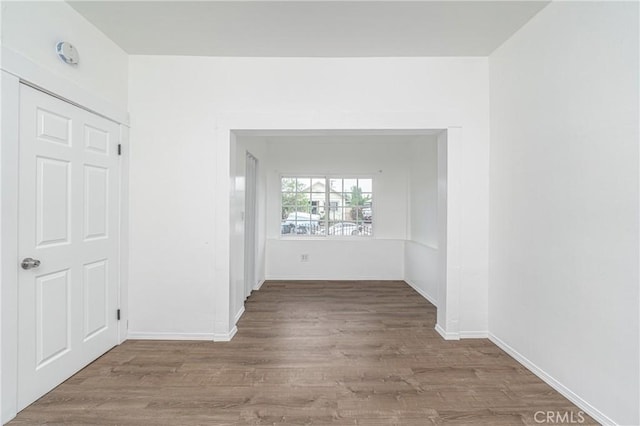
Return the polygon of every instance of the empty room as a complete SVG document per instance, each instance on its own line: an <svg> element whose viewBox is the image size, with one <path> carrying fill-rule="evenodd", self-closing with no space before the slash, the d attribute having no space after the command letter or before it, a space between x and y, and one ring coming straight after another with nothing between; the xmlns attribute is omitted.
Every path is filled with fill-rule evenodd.
<svg viewBox="0 0 640 426"><path fill-rule="evenodd" d="M640 4L636 1L268 1L73 1L0 1L0 193L0 407L2 424L243 425L534 425L539 424L640 425Z"/></svg>

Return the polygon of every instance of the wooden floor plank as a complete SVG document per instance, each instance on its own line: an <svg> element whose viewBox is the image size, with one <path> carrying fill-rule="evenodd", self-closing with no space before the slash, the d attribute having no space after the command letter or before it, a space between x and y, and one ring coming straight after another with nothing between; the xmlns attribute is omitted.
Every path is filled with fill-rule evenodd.
<svg viewBox="0 0 640 426"><path fill-rule="evenodd" d="M377 281L316 281L312 282L268 282L249 298L235 338L227 343L171 341L128 341L115 348L21 412L10 424L229 425L440 425L445 424L534 425L536 411L570 412L577 419L579 409L485 338L445 342L434 330L437 309L403 282ZM584 424L598 424L584 413Z"/></svg>

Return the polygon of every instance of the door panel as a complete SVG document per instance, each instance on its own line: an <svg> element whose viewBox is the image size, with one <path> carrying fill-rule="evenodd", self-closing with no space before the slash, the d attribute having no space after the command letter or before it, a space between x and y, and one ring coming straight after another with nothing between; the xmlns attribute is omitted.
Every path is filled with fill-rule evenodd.
<svg viewBox="0 0 640 426"><path fill-rule="evenodd" d="M20 259L35 258L42 263L33 269L19 269L18 344L18 409L22 409L117 344L117 319L119 254L118 249L119 204L118 191L119 162L117 152L119 129L117 124L31 88L23 85L20 92L20 138L19 251Z"/></svg>
<svg viewBox="0 0 640 426"><path fill-rule="evenodd" d="M109 155L109 148L110 144L109 141L110 137L109 133L103 130L93 127L89 125L85 124L84 128L85 144L86 151L90 151L105 155Z"/></svg>
<svg viewBox="0 0 640 426"><path fill-rule="evenodd" d="M36 319L37 363L36 368L41 368L70 350L71 337L69 328L71 316L69 298L70 293L69 270L63 270L36 278Z"/></svg>
<svg viewBox="0 0 640 426"><path fill-rule="evenodd" d="M84 167L84 185L85 189L84 206L84 241L100 238L107 238L109 203L108 196L109 170L105 168L86 165Z"/></svg>
<svg viewBox="0 0 640 426"><path fill-rule="evenodd" d="M38 248L43 248L49 245L64 244L69 243L70 207L70 162L56 159L36 157L36 191L37 195L36 204L36 221Z"/></svg>
<svg viewBox="0 0 640 426"><path fill-rule="evenodd" d="M38 132L37 136L39 140L70 146L71 144L71 125L72 121L71 118L67 117L38 108L37 109L37 118Z"/></svg>
<svg viewBox="0 0 640 426"><path fill-rule="evenodd" d="M85 265L84 266L83 288L84 300L84 339L85 341L95 336L102 331L108 326L108 261L105 259Z"/></svg>

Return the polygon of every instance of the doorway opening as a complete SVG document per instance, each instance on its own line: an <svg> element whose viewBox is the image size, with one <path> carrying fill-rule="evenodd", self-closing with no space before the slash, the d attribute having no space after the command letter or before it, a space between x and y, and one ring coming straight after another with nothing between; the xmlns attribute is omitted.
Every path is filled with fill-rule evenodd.
<svg viewBox="0 0 640 426"><path fill-rule="evenodd" d="M228 305L222 310L228 313L228 333L221 340L234 336L236 323L244 311L244 302L249 286L247 268L252 263L254 290L268 279L293 279L297 280L336 279L404 280L438 308L437 331L447 339L458 338L453 330L457 323L457 290L448 275L457 252L450 244L448 228L454 225L450 216L448 146L457 136L447 128L419 129L379 129L285 130L228 128L229 175L231 184L228 215L229 233ZM260 162L260 170L255 177L257 195L255 208L248 204L245 190L248 186L247 166L239 163L248 151ZM296 206L284 206L285 183L292 178L296 179ZM248 251L247 231L251 225L242 222L248 217L247 208L255 214L255 246ZM369 182L361 205L353 207L353 182ZM336 225L362 227L372 231L359 233L363 238L353 238L354 233L340 234ZM295 207L296 231L285 236L285 226L291 218L291 207ZM304 232L300 222L309 220L309 229ZM342 182L341 191L335 191L335 182ZM322 188L331 185L324 193Z"/></svg>

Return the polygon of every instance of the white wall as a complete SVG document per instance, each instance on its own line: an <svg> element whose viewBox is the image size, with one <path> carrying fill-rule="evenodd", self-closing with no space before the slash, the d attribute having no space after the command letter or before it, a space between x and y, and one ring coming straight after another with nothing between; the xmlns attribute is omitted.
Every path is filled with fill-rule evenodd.
<svg viewBox="0 0 640 426"><path fill-rule="evenodd" d="M437 139L434 135L427 141L416 141L411 144L407 164L409 179L409 187L408 202L409 206L408 225L408 236L405 246L404 271L404 279L433 304L437 305L438 277L438 262L439 246L438 235L438 172Z"/></svg>
<svg viewBox="0 0 640 426"><path fill-rule="evenodd" d="M267 239L267 256L268 274L266 278L276 280L282 279L315 280L403 280L404 240L380 239L374 239L365 240L348 240L324 239L317 241L303 240ZM300 262L300 257L302 253L308 254L309 262Z"/></svg>
<svg viewBox="0 0 640 426"><path fill-rule="evenodd" d="M438 226L437 222L438 208L437 202L438 194L438 185L437 138L433 136L425 141L415 141L411 144L407 164L409 175L409 240L420 244L438 248Z"/></svg>
<svg viewBox="0 0 640 426"><path fill-rule="evenodd" d="M267 229L268 243L266 275L268 279L388 279L398 280L403 278L403 241L407 235L408 175L406 165L409 158L409 142L417 137L391 135L349 136L288 136L268 139L267 184ZM373 178L373 207L374 217L372 238L363 238L358 242L332 237L314 238L280 237L280 179L281 175L298 176L358 176ZM301 262L301 254L309 254L308 262Z"/></svg>
<svg viewBox="0 0 640 426"><path fill-rule="evenodd" d="M72 82L87 91L109 102L126 112L128 100L128 55L119 47L65 2L60 0L49 1L2 1L2 46L19 54L54 74ZM81 62L76 66L70 66L61 61L55 52L57 41L68 41L78 49Z"/></svg>
<svg viewBox="0 0 640 426"><path fill-rule="evenodd" d="M639 209L638 116L639 86L638 3L590 2L552 2L490 57L491 95L491 162L489 327L494 339L584 407L588 406L601 423L639 424L639 324L638 287Z"/></svg>
<svg viewBox="0 0 640 426"><path fill-rule="evenodd" d="M437 247L429 246L410 240L406 240L404 248L404 280L416 290L420 294L436 306L438 305L437 295L438 289L438 257L439 251Z"/></svg>
<svg viewBox="0 0 640 426"><path fill-rule="evenodd" d="M319 113L352 111L362 113L390 112L442 116L444 111L458 116L464 131L464 156L463 210L475 212L461 223L464 291L461 301L461 329L486 330L488 191L488 58L371 58L349 59L305 58L220 58L132 56L130 60L130 109L132 120L132 203L131 308L130 331L152 332L210 333L214 322L214 243L216 238L212 221L218 200L229 195L209 193L216 180L214 140L216 119L231 113L285 112L312 117Z"/></svg>

